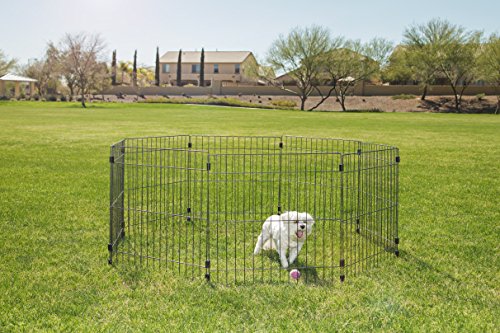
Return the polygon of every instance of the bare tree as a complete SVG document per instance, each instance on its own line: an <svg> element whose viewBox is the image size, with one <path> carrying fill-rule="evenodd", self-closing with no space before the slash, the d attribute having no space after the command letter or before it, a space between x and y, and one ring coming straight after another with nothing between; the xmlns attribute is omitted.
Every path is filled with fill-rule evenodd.
<svg viewBox="0 0 500 333"><path fill-rule="evenodd" d="M297 91L286 88L283 84L279 87L300 97L301 103L300 109L304 111L305 103L311 94L319 84L323 65L323 55L331 48L330 34L327 29L319 26L312 26L305 28L295 28L286 36L281 35L278 39L274 41L268 52L267 61L275 71L288 74L295 84Z"/></svg>
<svg viewBox="0 0 500 333"><path fill-rule="evenodd" d="M81 101L82 107L86 108L85 99L87 95L105 85L105 82L109 81L109 77L106 64L102 59L102 53L104 49L104 43L99 35L91 35L81 34L73 35L67 34L61 42L62 48L61 52L64 63L64 70L65 74L71 73L75 80L75 84L78 89L81 96Z"/></svg>

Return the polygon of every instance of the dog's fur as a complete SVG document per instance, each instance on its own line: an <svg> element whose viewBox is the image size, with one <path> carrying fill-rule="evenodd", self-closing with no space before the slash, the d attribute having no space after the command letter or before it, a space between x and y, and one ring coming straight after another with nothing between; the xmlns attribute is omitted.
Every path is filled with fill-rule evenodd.
<svg viewBox="0 0 500 333"><path fill-rule="evenodd" d="M312 227L314 223L312 216L304 212L300 213L296 211L291 211L278 215L273 215L266 219L262 227L262 231L258 238L254 251L255 255L259 254L261 250L276 249L279 255L282 267L287 268L289 264L293 263L305 242L307 237L312 231ZM289 249L289 257L287 260L286 253Z"/></svg>

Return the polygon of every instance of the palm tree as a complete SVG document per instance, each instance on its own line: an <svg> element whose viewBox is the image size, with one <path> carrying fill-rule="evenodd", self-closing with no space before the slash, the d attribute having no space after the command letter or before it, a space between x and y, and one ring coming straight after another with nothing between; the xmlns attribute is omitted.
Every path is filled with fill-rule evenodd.
<svg viewBox="0 0 500 333"><path fill-rule="evenodd" d="M131 66L131 62L120 61L119 63L119 67L121 72L121 82L122 86L124 83L124 79L125 73L128 75L130 75L132 71Z"/></svg>

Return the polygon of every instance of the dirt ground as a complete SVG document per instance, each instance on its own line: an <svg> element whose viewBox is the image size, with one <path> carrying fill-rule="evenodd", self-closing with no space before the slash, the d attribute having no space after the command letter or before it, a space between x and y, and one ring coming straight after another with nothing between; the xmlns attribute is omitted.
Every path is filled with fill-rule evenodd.
<svg viewBox="0 0 500 333"><path fill-rule="evenodd" d="M389 112L455 112L453 96L428 96L426 101L421 101L419 95L412 99L395 99L390 96L350 96L346 98L346 109L354 111ZM475 96L464 96L462 104L462 113L494 113L497 101L497 96L486 96L480 99ZM264 96L253 95L231 96L210 96L217 98L232 98L259 105L272 105L273 102L283 100L290 101L294 101L296 105L295 109L298 109L300 105L300 99L295 96ZM159 97L157 96L147 96L125 95L121 98L111 95L104 95L104 101L127 102L134 102L145 99ZM334 95L315 110L320 111L341 111L341 107ZM319 97L312 96L306 102L306 109L313 107L319 101ZM171 98L187 98L182 96L173 96L172 94ZM208 96L192 96L198 98L207 98Z"/></svg>
<svg viewBox="0 0 500 333"><path fill-rule="evenodd" d="M394 99L390 96L351 96L346 98L346 106L347 110L366 111L395 112L454 112L454 96L431 96L427 97L426 101L421 101L419 97L405 100L401 99ZM464 96L462 104L462 112L479 113L490 113L494 112L497 101L496 96L486 96L480 100L474 96ZM300 105L300 98L293 96L242 96L238 99L254 103L260 103L265 105L269 105L276 100L288 100L295 101L298 109ZM331 97L316 109L322 111L342 111L341 107L335 97ZM312 107L321 99L318 97L310 97L305 106L307 110Z"/></svg>

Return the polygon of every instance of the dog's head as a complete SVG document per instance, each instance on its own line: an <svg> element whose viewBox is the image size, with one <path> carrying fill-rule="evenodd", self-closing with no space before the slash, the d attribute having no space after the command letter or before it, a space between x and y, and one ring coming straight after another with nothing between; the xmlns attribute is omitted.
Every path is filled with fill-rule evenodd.
<svg viewBox="0 0 500 333"><path fill-rule="evenodd" d="M281 220L286 226L291 238L299 240L303 240L311 233L314 222L314 220L311 215L305 212L300 213L295 211L286 212L281 215Z"/></svg>

